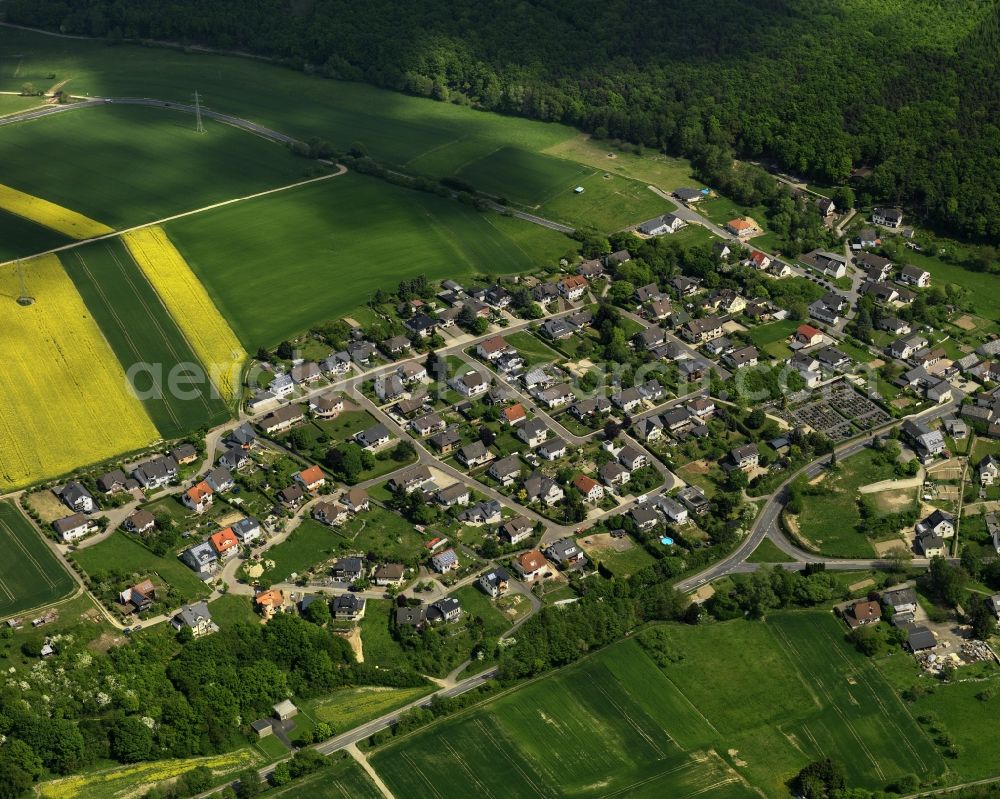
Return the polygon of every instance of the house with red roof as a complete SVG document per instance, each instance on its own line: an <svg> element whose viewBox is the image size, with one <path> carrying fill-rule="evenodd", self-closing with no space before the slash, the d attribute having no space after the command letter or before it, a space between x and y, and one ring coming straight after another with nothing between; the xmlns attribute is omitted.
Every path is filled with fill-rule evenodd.
<svg viewBox="0 0 1000 799"><path fill-rule="evenodd" d="M599 502L603 497L603 489L602 485L592 478L583 474L579 474L573 480L573 485L583 496L586 501L591 502Z"/></svg>
<svg viewBox="0 0 1000 799"><path fill-rule="evenodd" d="M804 346L811 346L819 344L823 341L823 333L819 329L807 324L802 324L797 329L794 335L794 340Z"/></svg>
<svg viewBox="0 0 1000 799"><path fill-rule="evenodd" d="M202 513L213 504L214 498L214 492L207 482L202 481L185 491L182 497L183 504L190 509L198 513Z"/></svg>
<svg viewBox="0 0 1000 799"><path fill-rule="evenodd" d="M239 542L237 537L231 527L227 527L208 537L211 544L220 557L224 559L228 558L236 554L239 550Z"/></svg>
<svg viewBox="0 0 1000 799"><path fill-rule="evenodd" d="M307 491L315 491L325 485L326 479L325 475L320 467L316 465L311 466L295 475L295 480L301 484Z"/></svg>

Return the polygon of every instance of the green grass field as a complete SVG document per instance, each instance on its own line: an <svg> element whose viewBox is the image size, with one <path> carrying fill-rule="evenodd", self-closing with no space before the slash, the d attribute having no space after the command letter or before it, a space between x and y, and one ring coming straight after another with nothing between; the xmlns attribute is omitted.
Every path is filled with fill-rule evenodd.
<svg viewBox="0 0 1000 799"><path fill-rule="evenodd" d="M463 613L468 617L482 619L484 635L488 637L497 637L508 631L512 625L511 621L499 610L491 599L479 589L477 585L473 584L461 588L453 594L461 602Z"/></svg>
<svg viewBox="0 0 1000 799"><path fill-rule="evenodd" d="M456 202L425 193L403 189L372 178L350 173L327 181L179 220L166 226L170 235L249 351L282 340L324 320L334 318L366 303L374 290L392 288L402 279L423 274L429 279L458 278L479 273L501 274L522 271L553 262L573 248L570 241L561 234L493 213L481 214Z"/></svg>
<svg viewBox="0 0 1000 799"><path fill-rule="evenodd" d="M539 338L526 330L522 330L504 337L510 345L516 348L529 366L533 366L543 363L550 363L560 360L561 355L550 347Z"/></svg>
<svg viewBox="0 0 1000 799"><path fill-rule="evenodd" d="M793 320L781 320L752 328L749 335L755 346L777 359L783 359L791 356L791 350L786 343L787 338L795 332L800 322Z"/></svg>
<svg viewBox="0 0 1000 799"><path fill-rule="evenodd" d="M128 375L135 364L150 364L150 370L137 369L134 386L144 398L142 402L164 438L176 438L204 425L215 426L230 417L222 398L211 396L215 392L207 381L194 385L182 384L183 392L171 390L171 373L191 364L204 375L204 370L172 318L120 240L112 239L87 245L63 253L60 259ZM189 389L195 390L196 397L184 399ZM159 373L159 382L152 375Z"/></svg>
<svg viewBox="0 0 1000 799"><path fill-rule="evenodd" d="M176 592L181 602L188 602L207 597L210 592L206 584L178 559L170 556L159 557L121 531L117 531L100 543L74 552L72 558L88 575L98 580L110 570L134 574L137 582L155 575ZM125 589L126 585L116 590Z"/></svg>
<svg viewBox="0 0 1000 799"><path fill-rule="evenodd" d="M307 517L283 542L268 549L265 556L266 560L274 561L274 567L267 570L266 577L272 582L281 582L290 579L292 574L301 574L307 571L314 565L333 556L336 548L336 538L330 528Z"/></svg>
<svg viewBox="0 0 1000 799"><path fill-rule="evenodd" d="M664 726L675 709L664 690L670 683L632 642L603 651L588 660L407 737L376 752L370 761L395 794L410 797L460 797L478 793L498 795L486 787L502 785L505 796L578 796L683 797L716 787L711 796L750 797L753 793L715 752L696 758L687 755L682 745L671 739Z"/></svg>
<svg viewBox="0 0 1000 799"><path fill-rule="evenodd" d="M747 561L753 563L778 563L791 562L793 559L777 547L769 538L765 538L749 556Z"/></svg>
<svg viewBox="0 0 1000 799"><path fill-rule="evenodd" d="M566 160L537 154L517 148L504 146L459 168L456 174L480 190L522 205L539 205L564 190L572 191L582 179L595 174L592 169Z"/></svg>
<svg viewBox="0 0 1000 799"><path fill-rule="evenodd" d="M364 617L361 622L361 635L365 662L382 667L396 666L405 659L405 655L401 646L392 636L390 630L390 614L395 606L391 600L375 599L367 599Z"/></svg>
<svg viewBox="0 0 1000 799"><path fill-rule="evenodd" d="M284 787L265 791L261 796L270 799L280 797L284 799L383 799L382 793L358 763L349 758L345 758L318 772Z"/></svg>
<svg viewBox="0 0 1000 799"><path fill-rule="evenodd" d="M569 185L559 187L538 207L538 214L577 226L591 226L604 233L617 231L674 210L675 205L654 193L642 182L607 173L590 172ZM577 184L586 190L578 195L574 190Z"/></svg>
<svg viewBox="0 0 1000 799"><path fill-rule="evenodd" d="M3 183L81 213L115 228L134 225L300 180L311 165L293 155L283 147L233 127L205 119L206 134L197 134L190 116L157 108L109 106L83 109L5 127L0 135L0 158L5 164Z"/></svg>
<svg viewBox="0 0 1000 799"><path fill-rule="evenodd" d="M251 597L235 594L226 594L213 601L210 606L210 610L213 619L221 629L228 629L239 623L245 623L255 625L260 623L261 617L254 611Z"/></svg>
<svg viewBox="0 0 1000 799"><path fill-rule="evenodd" d="M0 116L17 113L22 111L39 107L45 104L44 98L33 96L0 95Z"/></svg>
<svg viewBox="0 0 1000 799"><path fill-rule="evenodd" d="M11 503L0 501L0 552L4 553L0 559L0 619L51 603L70 594L75 588L74 580L27 520Z"/></svg>
<svg viewBox="0 0 1000 799"><path fill-rule="evenodd" d="M664 668L658 667L635 640L618 644L580 663L379 749L370 760L392 789L416 797L459 797L501 781L509 796L688 796L700 791L709 796L788 796L785 781L811 760L828 755L845 766L849 785L877 789L908 773L927 779L943 772L943 760L886 681L870 662L845 645L839 623L827 612L777 613L765 623L737 621L698 627L662 626L671 655Z"/></svg>
<svg viewBox="0 0 1000 799"><path fill-rule="evenodd" d="M68 243L70 239L57 232L11 213L0 211L0 262L31 255Z"/></svg>
<svg viewBox="0 0 1000 799"><path fill-rule="evenodd" d="M586 534L577 539L583 549L594 563L600 562L617 577L626 577L642 569L655 563L654 557L640 544L631 538L624 539L633 545L623 551L617 551L609 547L598 549L588 546Z"/></svg>
<svg viewBox="0 0 1000 799"><path fill-rule="evenodd" d="M319 721L328 722L338 731L346 731L391 712L435 690L433 685L411 688L390 688L375 686L369 686L340 689L310 703L309 713Z"/></svg>
<svg viewBox="0 0 1000 799"><path fill-rule="evenodd" d="M866 448L839 463L837 471L826 476L818 485L825 492L818 496L804 496L803 509L798 518L801 535L817 547L822 554L852 558L866 558L874 556L874 551L868 539L856 529L862 519L856 502L858 487L894 477L892 467L876 461L874 452Z"/></svg>
<svg viewBox="0 0 1000 799"><path fill-rule="evenodd" d="M413 525L394 512L374 506L370 511L358 515L331 531L334 540L341 551L360 552L376 552L383 560L415 564L427 555L422 542L434 536L431 528L423 535L416 531Z"/></svg>

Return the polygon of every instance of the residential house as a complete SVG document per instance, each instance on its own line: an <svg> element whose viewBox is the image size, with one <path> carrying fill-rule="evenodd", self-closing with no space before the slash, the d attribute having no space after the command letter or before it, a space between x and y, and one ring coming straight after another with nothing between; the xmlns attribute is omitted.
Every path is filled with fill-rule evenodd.
<svg viewBox="0 0 1000 799"><path fill-rule="evenodd" d="M461 442L461 435L457 425L450 425L443 431L432 435L428 440L431 446L444 455L449 454L457 448Z"/></svg>
<svg viewBox="0 0 1000 799"><path fill-rule="evenodd" d="M231 527L226 527L210 536L209 540L214 549L221 559L225 560L235 555L239 552L239 541Z"/></svg>
<svg viewBox="0 0 1000 799"><path fill-rule="evenodd" d="M578 265L577 269L577 273L583 277L589 279L593 279L604 276L605 272L605 268L602 262L597 259L585 260Z"/></svg>
<svg viewBox="0 0 1000 799"><path fill-rule="evenodd" d="M875 207L872 212L872 223L893 229L897 229L901 227L903 218L903 212L901 208L896 207L892 208L882 207Z"/></svg>
<svg viewBox="0 0 1000 799"><path fill-rule="evenodd" d="M131 481L121 469L116 469L104 474L97 478L97 485L100 490L107 495L110 495L127 490L127 484Z"/></svg>
<svg viewBox="0 0 1000 799"><path fill-rule="evenodd" d="M625 445L618 453L618 461L627 469L631 472L646 467L649 463L647 455L631 445Z"/></svg>
<svg viewBox="0 0 1000 799"><path fill-rule="evenodd" d="M595 503L601 501L604 496L604 490L600 483L588 476L583 474L578 474L573 480L572 484L580 493L587 502Z"/></svg>
<svg viewBox="0 0 1000 799"><path fill-rule="evenodd" d="M915 613L918 606L917 595L913 588L905 587L884 592L882 596L882 604L891 610L893 614L898 613Z"/></svg>
<svg viewBox="0 0 1000 799"><path fill-rule="evenodd" d="M223 493L231 490L236 486L235 481L230 471L222 465L209 471L204 480L215 493Z"/></svg>
<svg viewBox="0 0 1000 799"><path fill-rule="evenodd" d="M53 528L64 543L71 543L83 537L93 531L97 529L95 524L82 513L78 512L68 516L55 520L52 524Z"/></svg>
<svg viewBox="0 0 1000 799"><path fill-rule="evenodd" d="M451 570L456 570L460 567L458 556L453 548L449 548L432 556L431 561L432 566L437 573L444 574Z"/></svg>
<svg viewBox="0 0 1000 799"><path fill-rule="evenodd" d="M598 471L598 475L601 481L606 485L612 487L620 487L626 485L629 481L631 477L630 471L617 462L609 461L601 466Z"/></svg>
<svg viewBox="0 0 1000 799"><path fill-rule="evenodd" d="M404 326L410 334L422 339L427 338L433 335L437 326L437 321L424 313L417 313L409 319L404 322Z"/></svg>
<svg viewBox="0 0 1000 799"><path fill-rule="evenodd" d="M97 506L94 498L86 488L77 481L73 480L66 483L62 488L56 492L59 497L62 501L71 510L86 513L90 513L94 511Z"/></svg>
<svg viewBox="0 0 1000 799"><path fill-rule="evenodd" d="M572 389L565 383L534 391L531 393L538 401L544 403L550 410L567 404L576 399Z"/></svg>
<svg viewBox="0 0 1000 799"><path fill-rule="evenodd" d="M295 404L291 404L277 409L266 416L259 422L259 426L263 430L265 434L272 435L288 429L304 419L304 413L301 406Z"/></svg>
<svg viewBox="0 0 1000 799"><path fill-rule="evenodd" d="M312 383L318 380L322 377L322 373L318 363L314 362L304 362L291 368L290 375L294 383L304 385Z"/></svg>
<svg viewBox="0 0 1000 799"><path fill-rule="evenodd" d="M347 583L353 583L363 578L366 572L364 559L359 557L341 557L334 564L331 570L331 575L336 581Z"/></svg>
<svg viewBox="0 0 1000 799"><path fill-rule="evenodd" d="M753 250L748 257L743 263L747 266L760 270L765 270L770 266L772 259L766 254L757 250Z"/></svg>
<svg viewBox="0 0 1000 799"><path fill-rule="evenodd" d="M673 194L676 198L687 204L691 204L696 203L703 199L705 195L700 190L692 188L679 188L674 191Z"/></svg>
<svg viewBox="0 0 1000 799"><path fill-rule="evenodd" d="M278 613L284 611L285 605L285 597L282 591L277 589L273 589L259 593L255 596L254 601L256 607L263 617L265 621L268 621ZM279 706L275 706L276 711Z"/></svg>
<svg viewBox="0 0 1000 799"><path fill-rule="evenodd" d="M332 353L325 359L320 362L320 369L326 374L333 376L343 376L350 372L352 359L349 351L342 351L340 352Z"/></svg>
<svg viewBox="0 0 1000 799"><path fill-rule="evenodd" d="M587 560L585 555L573 539L566 537L553 542L543 551L549 561L557 563L563 569L578 568L586 564Z"/></svg>
<svg viewBox="0 0 1000 799"><path fill-rule="evenodd" d="M696 343L702 343L710 341L723 335L723 323L721 319L710 316L691 320L681 328L681 334L687 340Z"/></svg>
<svg viewBox="0 0 1000 799"><path fill-rule="evenodd" d="M471 492L468 486L457 482L452 485L438 491L435 496L437 502L446 507L452 507L458 505L463 506L468 505L471 497Z"/></svg>
<svg viewBox="0 0 1000 799"><path fill-rule="evenodd" d="M172 449L170 454L179 465L186 465L195 462L198 456L196 448L190 443L185 442Z"/></svg>
<svg viewBox="0 0 1000 799"><path fill-rule="evenodd" d="M165 486L178 475L178 465L171 456L161 456L140 464L133 471L133 476L146 491L154 490Z"/></svg>
<svg viewBox="0 0 1000 799"><path fill-rule="evenodd" d="M723 359L726 364L735 369L751 366L757 366L759 355L757 348L753 346L747 346L734 351L725 355Z"/></svg>
<svg viewBox="0 0 1000 799"><path fill-rule="evenodd" d="M395 474L388 480L388 487L390 491L394 493L402 491L408 494L416 490L421 489L433 479L429 467L418 464Z"/></svg>
<svg viewBox="0 0 1000 799"><path fill-rule="evenodd" d="M665 298L665 296L656 283L652 283L639 287L633 292L633 297L639 305L660 300Z"/></svg>
<svg viewBox="0 0 1000 799"><path fill-rule="evenodd" d="M502 355L515 349L501 336L495 336L477 344L476 351L479 356L489 361L495 360Z"/></svg>
<svg viewBox="0 0 1000 799"><path fill-rule="evenodd" d="M502 285L495 284L487 289L483 297L483 301L490 306L499 310L506 308L511 304L513 297Z"/></svg>
<svg viewBox="0 0 1000 799"><path fill-rule="evenodd" d="M637 334L634 339L636 346L644 350L651 350L665 343L666 337L665 331L661 328L657 326L652 326L643 330Z"/></svg>
<svg viewBox="0 0 1000 799"><path fill-rule="evenodd" d="M427 621L426 616L427 608L423 605L413 607L409 606L401 606L396 608L395 613L395 622L398 627L412 627L418 629L422 629Z"/></svg>
<svg viewBox="0 0 1000 799"><path fill-rule="evenodd" d="M269 383L267 391L276 398L282 398L288 396L294 392L295 384L290 374L286 373L278 373Z"/></svg>
<svg viewBox="0 0 1000 799"><path fill-rule="evenodd" d="M689 519L689 510L677 501L668 496L661 496L657 502L657 507L671 523L679 525L687 523Z"/></svg>
<svg viewBox="0 0 1000 799"><path fill-rule="evenodd" d="M643 234L652 237L674 233L686 226L687 222L672 214L664 214L664 215L645 221L638 226L638 231Z"/></svg>
<svg viewBox="0 0 1000 799"><path fill-rule="evenodd" d="M924 625L913 624L908 630L908 635L906 645L909 650L913 653L929 650L936 647L937 641L934 632Z"/></svg>
<svg viewBox="0 0 1000 799"><path fill-rule="evenodd" d="M560 282L559 287L560 294L568 300L573 301L581 299L585 293L588 286L586 278L580 275L574 275L563 278Z"/></svg>
<svg viewBox="0 0 1000 799"><path fill-rule="evenodd" d="M479 502L467 508L459 514L458 519L464 523L476 525L497 523L501 520L503 507L499 501L493 499Z"/></svg>
<svg viewBox="0 0 1000 799"><path fill-rule="evenodd" d="M636 436L641 440L645 442L651 442L661 439L663 435L664 424L661 417L655 416L641 419L634 424L633 429ZM685 420L687 419L687 415L685 411Z"/></svg>
<svg viewBox="0 0 1000 799"><path fill-rule="evenodd" d="M486 376L477 371L473 370L450 380L450 384L460 395L470 398L479 396L487 392L489 388L489 381Z"/></svg>
<svg viewBox="0 0 1000 799"><path fill-rule="evenodd" d="M931 532L924 532L917 536L917 543L921 551L926 558L940 557L946 555L946 546L944 538Z"/></svg>
<svg viewBox="0 0 1000 799"><path fill-rule="evenodd" d="M385 425L379 423L355 434L354 439L362 448L370 451L374 451L389 443L391 437L389 431Z"/></svg>
<svg viewBox="0 0 1000 799"><path fill-rule="evenodd" d="M638 387L632 387L617 392L611 396L611 401L613 405L626 413L631 413L642 405L644 398Z"/></svg>
<svg viewBox="0 0 1000 799"><path fill-rule="evenodd" d="M549 431L545 423L538 419L534 419L526 422L519 427L516 434L518 438L532 448L537 447L547 439Z"/></svg>
<svg viewBox="0 0 1000 799"><path fill-rule="evenodd" d="M241 469L248 465L251 461L248 451L238 446L231 446L219 457L219 466L230 471Z"/></svg>
<svg viewBox="0 0 1000 799"><path fill-rule="evenodd" d="M455 597L445 597L432 603L427 607L426 618L428 622L432 624L440 622L447 623L453 623L458 621L461 616L461 605L460 600Z"/></svg>
<svg viewBox="0 0 1000 799"><path fill-rule="evenodd" d="M881 618L881 607L877 602L865 600L859 600L846 609L843 616L848 625L851 629L855 629L859 627L878 623Z"/></svg>
<svg viewBox="0 0 1000 799"><path fill-rule="evenodd" d="M551 575L549 564L542 553L537 550L532 550L515 557L512 562L513 568L520 576L523 581L534 582Z"/></svg>
<svg viewBox="0 0 1000 799"><path fill-rule="evenodd" d="M885 304L896 302L900 298L900 293L894 285L883 281L866 281L860 288L860 294L871 297L877 302Z"/></svg>
<svg viewBox="0 0 1000 799"><path fill-rule="evenodd" d="M745 218L735 218L727 222L724 227L726 231L742 240L750 237L759 231L756 225L751 221Z"/></svg>
<svg viewBox="0 0 1000 799"><path fill-rule="evenodd" d="M497 460L491 465L487 471L488 476L498 481L504 486L509 486L520 476L522 465L520 459L517 454L513 454Z"/></svg>
<svg viewBox="0 0 1000 799"><path fill-rule="evenodd" d="M383 341L381 345L383 352L392 357L397 358L407 352L411 347L410 340L405 336L400 335L391 337Z"/></svg>
<svg viewBox="0 0 1000 799"><path fill-rule="evenodd" d="M865 252L855 258L855 265L866 271L866 276L869 281L879 282L887 280L892 274L893 263L888 259L878 255Z"/></svg>
<svg viewBox="0 0 1000 799"><path fill-rule="evenodd" d="M390 563L379 566L375 571L373 575L373 581L378 586L391 586L398 587L402 585L405 579L405 567L401 564Z"/></svg>
<svg viewBox="0 0 1000 799"><path fill-rule="evenodd" d="M408 419L413 417L424 411L427 403L427 398L425 393L420 394L399 400L393 407L394 412L398 415Z"/></svg>
<svg viewBox="0 0 1000 799"><path fill-rule="evenodd" d="M898 336L904 336L909 334L911 330L909 323L897 317L889 316L881 316L877 322L876 327Z"/></svg>
<svg viewBox="0 0 1000 799"><path fill-rule="evenodd" d="M877 231L875 228L862 228L859 232L852 247L859 249L867 249L876 247L881 244L881 240Z"/></svg>
<svg viewBox="0 0 1000 799"><path fill-rule="evenodd" d="M794 341L799 344L806 347L814 346L822 342L824 337L822 331L808 324L802 324L796 330L794 336Z"/></svg>
<svg viewBox="0 0 1000 799"><path fill-rule="evenodd" d="M918 534L924 534L931 533L942 538L949 538L954 536L955 532L955 519L953 515L940 509L935 509L932 513L917 523L916 527Z"/></svg>
<svg viewBox="0 0 1000 799"><path fill-rule="evenodd" d="M631 260L631 254L627 249L623 249L614 252L608 255L604 256L603 262L606 267L614 267Z"/></svg>
<svg viewBox="0 0 1000 799"><path fill-rule="evenodd" d="M535 451L537 455L549 461L553 461L563 457L567 454L567 444L562 438L556 437L543 442Z"/></svg>
<svg viewBox="0 0 1000 799"><path fill-rule="evenodd" d="M182 495L182 501L185 506L199 514L210 508L214 501L214 492L210 485L205 481L201 481L187 490Z"/></svg>
<svg viewBox="0 0 1000 799"><path fill-rule="evenodd" d="M489 596L494 599L506 593L508 589L509 580L509 576L506 570L501 567L497 567L480 576L478 580L478 584L481 590Z"/></svg>
<svg viewBox="0 0 1000 799"><path fill-rule="evenodd" d="M595 416L601 416L609 413L611 409L611 402L604 397L582 400L570 406L569 411L570 415L582 422L585 422Z"/></svg>
<svg viewBox="0 0 1000 799"><path fill-rule="evenodd" d="M847 275L847 260L846 256L818 249L814 249L808 253L799 256L799 262L817 271L827 277L838 279Z"/></svg>
<svg viewBox="0 0 1000 799"><path fill-rule="evenodd" d="M834 215L836 211L836 207L833 199L822 197L816 200L816 204L823 218L828 218Z"/></svg>
<svg viewBox="0 0 1000 799"><path fill-rule="evenodd" d="M305 495L302 489L299 485L292 485L277 491L277 497L280 503L289 509L296 509L303 502Z"/></svg>
<svg viewBox="0 0 1000 799"><path fill-rule="evenodd" d="M382 403L392 402L406 395L407 389L398 373L378 375L374 381L374 388L376 396Z"/></svg>
<svg viewBox="0 0 1000 799"><path fill-rule="evenodd" d="M755 442L737 447L730 451L728 457L729 461L728 466L733 469L740 469L748 472L753 470L759 466L759 450Z"/></svg>
<svg viewBox="0 0 1000 799"><path fill-rule="evenodd" d="M496 456L480 441L475 441L460 448L457 454L457 459L468 468L473 468L479 466L488 462Z"/></svg>
<svg viewBox="0 0 1000 799"><path fill-rule="evenodd" d="M659 523L660 519L654 508L650 506L636 506L629 511L629 515L638 530L643 531L647 531L653 528Z"/></svg>
<svg viewBox="0 0 1000 799"><path fill-rule="evenodd" d="M530 520L523 516L518 516L501 525L498 531L498 537L511 545L515 545L531 537L534 528Z"/></svg>
<svg viewBox="0 0 1000 799"><path fill-rule="evenodd" d="M921 335L917 334L899 338L893 341L889 348L890 355L894 358L901 360L908 360L918 352L928 347L928 340Z"/></svg>
<svg viewBox="0 0 1000 799"><path fill-rule="evenodd" d="M438 413L430 413L412 420L410 423L412 430L419 436L423 437L436 432L440 432L447 429L447 424Z"/></svg>
<svg viewBox="0 0 1000 799"><path fill-rule="evenodd" d="M502 419L505 424L512 427L522 423L526 420L527 416L523 404L516 403L502 410Z"/></svg>
<svg viewBox="0 0 1000 799"><path fill-rule="evenodd" d="M536 501L549 506L556 504L564 498L564 491L554 480L540 473L536 472L527 478L524 483L524 488L528 502Z"/></svg>
<svg viewBox="0 0 1000 799"><path fill-rule="evenodd" d="M690 413L701 419L705 419L709 418L715 413L716 407L713 398L706 396L700 396L690 401L686 406Z"/></svg>
<svg viewBox="0 0 1000 799"><path fill-rule="evenodd" d="M155 528L155 519L152 513L141 509L137 509L124 520L123 527L128 531L135 534L142 534Z"/></svg>
<svg viewBox="0 0 1000 799"><path fill-rule="evenodd" d="M565 318L547 318L540 327L540 331L543 336L551 340L558 340L568 338L574 334L575 328Z"/></svg>
<svg viewBox="0 0 1000 799"><path fill-rule="evenodd" d="M925 288L929 286L931 282L931 276L928 271L912 265L905 265L901 268L899 279L901 283L918 287L919 288Z"/></svg>
<svg viewBox="0 0 1000 799"><path fill-rule="evenodd" d="M534 287L532 294L534 300L544 307L559 298L559 289L558 285L552 282L545 282Z"/></svg>
<svg viewBox="0 0 1000 799"><path fill-rule="evenodd" d="M347 621L354 622L360 620L364 616L366 605L366 599L353 593L346 593L336 596L331 600L330 607L333 618L337 621Z"/></svg>
<svg viewBox="0 0 1000 799"><path fill-rule="evenodd" d="M207 604L204 600L195 603L183 606L171 620L171 625L178 631L185 628L190 630L193 637L198 638L216 632L219 628L214 622Z"/></svg>
<svg viewBox="0 0 1000 799"><path fill-rule="evenodd" d="M709 509L709 501L703 490L699 487L689 485L679 491L676 496L688 510L696 515L702 515Z"/></svg>
<svg viewBox="0 0 1000 799"><path fill-rule="evenodd" d="M260 524L256 518L252 517L245 517L231 525L232 530L243 545L247 545L259 539L262 534Z"/></svg>
<svg viewBox="0 0 1000 799"><path fill-rule="evenodd" d="M407 361L397 366L397 373L404 384L409 385L425 380L428 376L426 367L421 363L414 361Z"/></svg>
<svg viewBox="0 0 1000 799"><path fill-rule="evenodd" d="M179 557L190 568L197 573L201 579L206 580L216 573L219 562L218 555L210 542L206 541L194 545L182 552Z"/></svg>
<svg viewBox="0 0 1000 799"><path fill-rule="evenodd" d="M992 486L996 484L998 476L1000 476L1000 459L995 455L989 454L980 461L977 467L981 485L984 486Z"/></svg>

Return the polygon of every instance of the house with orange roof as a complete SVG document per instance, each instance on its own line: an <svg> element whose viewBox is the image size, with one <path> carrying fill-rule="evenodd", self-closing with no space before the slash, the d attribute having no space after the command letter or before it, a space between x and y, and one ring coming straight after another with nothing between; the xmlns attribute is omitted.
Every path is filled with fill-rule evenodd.
<svg viewBox="0 0 1000 799"><path fill-rule="evenodd" d="M549 562L539 550L535 549L521 554L515 557L512 563L514 568L524 581L533 582L551 574L549 567Z"/></svg>
<svg viewBox="0 0 1000 799"><path fill-rule="evenodd" d="M572 275L562 279L559 285L559 291L567 300L574 301L580 299L583 295L587 288L587 279L581 275Z"/></svg>
<svg viewBox="0 0 1000 799"><path fill-rule="evenodd" d="M282 590L273 589L257 594L254 599L255 605L266 621L271 619L277 613L283 611L285 600Z"/></svg>
<svg viewBox="0 0 1000 799"><path fill-rule="evenodd" d="M727 231L741 239L748 238L759 231L756 224L746 218L740 217L728 221L724 227Z"/></svg>
<svg viewBox="0 0 1000 799"><path fill-rule="evenodd" d="M320 467L316 465L313 465L295 475L295 480L301 484L307 491L315 491L325 485L326 479L325 475Z"/></svg>
<svg viewBox="0 0 1000 799"><path fill-rule="evenodd" d="M513 349L503 336L495 336L481 342L476 346L477 353L480 357L490 361L495 360Z"/></svg>
<svg viewBox="0 0 1000 799"><path fill-rule="evenodd" d="M746 265L751 266L759 270L765 270L771 265L771 258L763 252L754 249L746 260Z"/></svg>
<svg viewBox="0 0 1000 799"><path fill-rule="evenodd" d="M183 504L190 509L198 513L202 513L213 504L214 498L214 492L207 482L202 481L185 491L182 497Z"/></svg>
<svg viewBox="0 0 1000 799"><path fill-rule="evenodd" d="M215 550L221 558L226 559L236 554L239 550L239 540L231 527L227 527L210 536L209 540Z"/></svg>
<svg viewBox="0 0 1000 799"><path fill-rule="evenodd" d="M510 426L514 426L525 421L526 417L526 411L521 403L516 403L504 409L503 414L503 419L506 424Z"/></svg>
<svg viewBox="0 0 1000 799"><path fill-rule="evenodd" d="M586 501L593 502L599 502L603 497L603 488L600 483L588 476L583 474L578 474L573 480L573 485L583 496Z"/></svg>
<svg viewBox="0 0 1000 799"><path fill-rule="evenodd" d="M807 324L802 324L797 329L794 336L796 342L804 346L812 346L823 342L823 333L819 329Z"/></svg>

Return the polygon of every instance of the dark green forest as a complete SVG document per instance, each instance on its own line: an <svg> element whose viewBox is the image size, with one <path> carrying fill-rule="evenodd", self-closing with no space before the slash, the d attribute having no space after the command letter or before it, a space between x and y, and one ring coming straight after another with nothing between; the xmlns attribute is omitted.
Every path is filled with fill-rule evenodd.
<svg viewBox="0 0 1000 799"><path fill-rule="evenodd" d="M904 204L931 226L973 240L1000 240L1000 7L995 0L533 0L413 0L409 2L325 0L9 0L4 5L9 22L113 39L144 38L195 43L264 54L300 69L506 113L568 123L599 136L622 139L691 158L707 179L729 154L763 159L824 184L844 183L855 166L873 169L860 186L862 200Z"/></svg>

